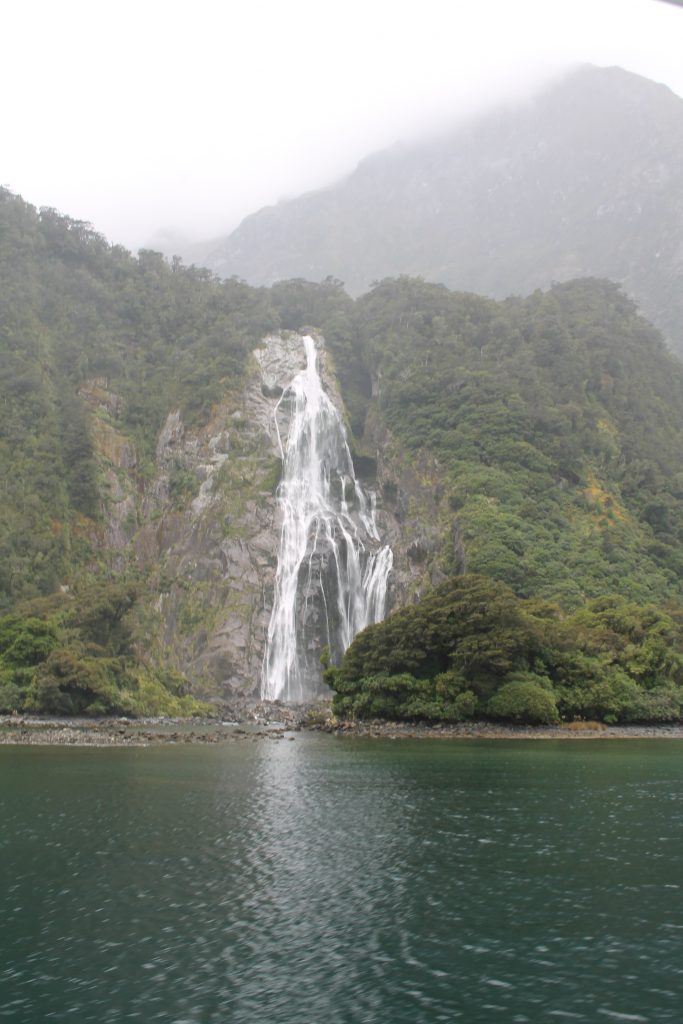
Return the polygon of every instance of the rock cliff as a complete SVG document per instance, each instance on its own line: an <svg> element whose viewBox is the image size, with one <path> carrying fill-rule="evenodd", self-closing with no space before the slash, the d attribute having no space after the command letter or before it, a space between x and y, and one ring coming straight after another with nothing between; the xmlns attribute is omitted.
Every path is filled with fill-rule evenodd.
<svg viewBox="0 0 683 1024"><path fill-rule="evenodd" d="M113 571L134 567L142 578L143 600L138 603L137 637L140 654L155 664L183 671L196 693L205 695L256 694L259 690L267 629L271 612L281 524L275 495L281 472L280 441L288 432L288 403L278 404L281 394L305 362L301 335L287 332L268 336L253 353L243 388L227 392L215 407L207 425L199 430L186 427L178 411L170 409L158 436L152 473L141 474L134 444L110 422L120 398L107 390L104 380L92 381L82 391L90 410L93 437L100 462L104 516L95 541L99 557ZM434 467L409 468L403 461L388 434L371 421L362 445L373 448L377 472L367 485L378 493L379 529L394 550L394 569L390 578L388 603L390 608L417 597L424 583L438 581L443 573L443 519ZM345 412L331 356L319 337L321 378L333 403Z"/></svg>

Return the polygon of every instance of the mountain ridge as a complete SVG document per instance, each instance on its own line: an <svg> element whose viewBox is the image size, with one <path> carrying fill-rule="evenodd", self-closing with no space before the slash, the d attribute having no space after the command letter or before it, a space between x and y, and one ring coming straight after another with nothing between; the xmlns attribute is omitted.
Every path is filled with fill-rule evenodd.
<svg viewBox="0 0 683 1024"><path fill-rule="evenodd" d="M257 285L298 277L317 281L329 276L342 281L353 296L364 292L374 281L403 274L421 276L454 288L501 298L576 277L606 277L621 284L679 353L683 347L683 101L668 88L621 69L582 66L533 100L499 109L430 140L392 147L366 157L351 174L335 184L255 212L218 244L193 249L193 257L224 277L235 275Z"/></svg>

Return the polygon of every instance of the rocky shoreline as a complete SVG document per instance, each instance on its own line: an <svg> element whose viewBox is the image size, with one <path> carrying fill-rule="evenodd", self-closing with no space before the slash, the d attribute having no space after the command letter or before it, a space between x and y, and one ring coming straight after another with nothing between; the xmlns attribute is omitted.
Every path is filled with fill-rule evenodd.
<svg viewBox="0 0 683 1024"><path fill-rule="evenodd" d="M455 724L436 724L374 721L364 722L331 720L323 725L311 725L307 727L339 735L396 739L487 740L495 739L522 740L652 739L683 739L683 725L644 725L610 726L593 722L570 723L559 726L518 726L482 721L466 722Z"/></svg>
<svg viewBox="0 0 683 1024"><path fill-rule="evenodd" d="M63 718L13 715L0 716L0 745L51 745L106 747L142 747L154 745L215 744L230 742L256 742L260 740L294 740L301 730L320 732L336 736L389 739L492 740L683 739L683 725L657 725L610 726L588 722L571 723L555 727L509 726L488 722L472 722L453 724L434 724L378 721L360 722L336 720L332 715L329 702L286 706L277 702L244 702L222 706L215 717L200 719Z"/></svg>
<svg viewBox="0 0 683 1024"><path fill-rule="evenodd" d="M277 702L243 702L222 705L212 718L91 718L15 715L0 716L0 744L110 747L115 746L139 747L166 744L215 744L223 742L255 741L261 739L294 739L294 733L300 731L307 716L315 712L316 705L285 706Z"/></svg>

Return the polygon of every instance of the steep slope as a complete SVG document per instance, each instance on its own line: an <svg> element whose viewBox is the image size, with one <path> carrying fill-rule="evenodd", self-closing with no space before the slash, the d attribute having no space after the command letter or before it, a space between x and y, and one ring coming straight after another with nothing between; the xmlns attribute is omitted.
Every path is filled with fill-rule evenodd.
<svg viewBox="0 0 683 1024"><path fill-rule="evenodd" d="M497 578L522 595L559 600L567 609L611 591L642 601L683 597L683 366L614 284L590 279L559 284L547 292L499 303L410 279L385 282L358 301L359 329L375 384L366 424L366 445L378 447L379 477L401 488L401 463L430 468L428 490L440 496L441 517L429 516L426 529L443 538L430 546L445 574L459 568Z"/></svg>
<svg viewBox="0 0 683 1024"><path fill-rule="evenodd" d="M295 277L318 281L330 275L342 280L353 295L363 292L376 280L400 274L419 275L455 288L501 297L576 277L597 276L619 281L678 351L683 348L683 101L664 87L617 68L602 69L585 66L528 104L504 109L441 138L413 146L398 146L366 159L350 177L335 186L263 210L246 219L232 235L204 250L204 263L223 276L236 275L258 285Z"/></svg>
<svg viewBox="0 0 683 1024"><path fill-rule="evenodd" d="M679 721L683 712L683 367L613 283L594 280L576 280L524 299L498 303L409 279L385 282L358 301L359 329L375 382L366 422L365 443L376 450L385 500L400 519L416 517L416 498L422 502L423 533L407 554L426 568L437 588L417 591L418 601L359 634L347 651L340 668L326 671L338 712L356 717L420 718L456 721L476 716L534 723L586 717L611 722ZM419 492L407 493L408 469L423 483Z"/></svg>
<svg viewBox="0 0 683 1024"><path fill-rule="evenodd" d="M0 193L0 320L2 417L0 439L0 471L4 484L1 529L0 604L36 596L52 589L74 563L85 557L89 542L81 520L98 518L100 507L95 450L115 446L117 458L143 481L152 473L157 436L169 412L178 408L187 424L205 424L212 406L230 387L240 388L249 352L275 322L268 298L257 290L231 283L223 286L207 272L168 266L159 253L143 252L135 259L82 224L48 209L39 212L3 189ZM104 424L92 424L87 407L101 407Z"/></svg>
<svg viewBox="0 0 683 1024"><path fill-rule="evenodd" d="M191 694L216 697L257 691L273 594L280 526L274 493L282 470L274 413L283 389L303 365L302 328L327 340L320 357L323 385L352 429L354 473L368 491L377 492L381 542L394 552L387 599L393 610L411 604L459 573L474 572L526 601L552 600L565 616L610 593L660 611L623 614L629 622L659 622L668 637L683 614L683 368L615 284L583 279L504 303L412 279L386 280L355 302L332 279L318 285L295 280L260 290L142 252L138 260L55 211L38 212L7 192L0 194L0 632L0 707L63 711L179 712L192 706ZM324 641L320 629L310 644L313 664ZM286 434L287 402L280 407L282 437Z"/></svg>

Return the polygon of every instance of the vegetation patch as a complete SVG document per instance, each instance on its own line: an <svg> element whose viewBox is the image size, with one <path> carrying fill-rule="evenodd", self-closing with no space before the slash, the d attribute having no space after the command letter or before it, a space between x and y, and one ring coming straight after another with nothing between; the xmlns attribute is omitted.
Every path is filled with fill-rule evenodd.
<svg viewBox="0 0 683 1024"><path fill-rule="evenodd" d="M325 681L335 692L332 711L343 717L457 722L476 717L533 725L592 720L607 723L680 722L683 705L683 611L677 606L664 611L653 606L640 606L617 595L593 600L569 616L557 604L517 597L508 586L486 577L463 574L434 589L420 603L402 609L356 636L338 668L325 663Z"/></svg>
<svg viewBox="0 0 683 1024"><path fill-rule="evenodd" d="M188 694L186 681L181 674L163 670L153 671L143 667L132 646L131 614L136 598L135 588L125 584L92 584L75 596L35 601L0 619L0 712L7 713L24 711L61 715L189 715L203 713L207 709Z"/></svg>

